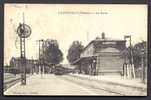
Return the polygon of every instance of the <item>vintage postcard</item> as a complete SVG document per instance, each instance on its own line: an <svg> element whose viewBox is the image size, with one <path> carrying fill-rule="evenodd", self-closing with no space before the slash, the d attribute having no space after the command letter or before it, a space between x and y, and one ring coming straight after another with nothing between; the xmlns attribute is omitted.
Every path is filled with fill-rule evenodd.
<svg viewBox="0 0 151 100"><path fill-rule="evenodd" d="M93 4L24 4L6 3L4 6L4 67L3 94L7 96L13 95L22 96L34 95L35 96L51 96L56 95L67 96L71 95L78 96L147 96L147 23L147 5L145 4Z"/></svg>

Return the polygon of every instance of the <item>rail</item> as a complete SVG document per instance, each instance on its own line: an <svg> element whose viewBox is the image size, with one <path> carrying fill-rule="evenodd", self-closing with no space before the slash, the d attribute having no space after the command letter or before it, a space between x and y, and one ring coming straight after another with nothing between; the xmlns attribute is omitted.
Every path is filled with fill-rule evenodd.
<svg viewBox="0 0 151 100"><path fill-rule="evenodd" d="M3 90L5 91L12 86L19 82L21 79L20 77L16 78L5 82L3 84Z"/></svg>

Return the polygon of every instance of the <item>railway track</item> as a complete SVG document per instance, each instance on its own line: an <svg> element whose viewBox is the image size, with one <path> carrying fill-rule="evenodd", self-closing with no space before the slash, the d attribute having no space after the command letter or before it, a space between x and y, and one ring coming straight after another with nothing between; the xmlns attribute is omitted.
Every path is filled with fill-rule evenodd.
<svg viewBox="0 0 151 100"><path fill-rule="evenodd" d="M8 80L4 79L3 86L3 91L5 91L9 88L16 84L17 83L21 81L21 77L19 76L15 77L17 78L11 78L13 79L9 78L6 79ZM31 76L29 75L27 75L27 78Z"/></svg>
<svg viewBox="0 0 151 100"><path fill-rule="evenodd" d="M97 82L92 80L90 81L91 80L86 80L85 78L85 80L81 78L75 78L72 76L62 76L62 79L72 82L76 84L78 84L87 88L91 90L96 92L97 93L101 95L101 92L99 91L103 91L101 90L108 92L109 94L113 94L115 96L126 96L126 95L131 96L140 95L144 95L142 94L146 92L146 91L135 88L126 87L117 85L112 84L114 85L103 83Z"/></svg>
<svg viewBox="0 0 151 100"><path fill-rule="evenodd" d="M95 86L94 86L90 83L92 82L89 82L90 84L85 83L84 81L80 79L76 80L74 80L68 77L64 76L63 75L61 79L74 83L82 86L85 87L91 91L92 91L96 93L97 93L97 94L102 96L104 93L101 92L103 91L107 94L115 96L123 96L126 95L119 92L112 91L108 89L101 87L103 88Z"/></svg>
<svg viewBox="0 0 151 100"><path fill-rule="evenodd" d="M19 76L18 78L12 79L8 81L5 81L3 84L3 91L5 91L12 86L19 82L21 79Z"/></svg>

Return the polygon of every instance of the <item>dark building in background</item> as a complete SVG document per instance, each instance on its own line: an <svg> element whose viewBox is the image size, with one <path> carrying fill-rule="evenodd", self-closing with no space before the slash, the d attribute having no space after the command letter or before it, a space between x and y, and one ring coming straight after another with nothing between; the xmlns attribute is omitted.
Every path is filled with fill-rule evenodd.
<svg viewBox="0 0 151 100"><path fill-rule="evenodd" d="M29 73L38 72L38 61L33 59L26 59L26 72ZM22 68L21 64L21 60L18 56L18 58L11 57L13 58L10 60L10 68L13 69L17 70L17 72L21 72Z"/></svg>
<svg viewBox="0 0 151 100"><path fill-rule="evenodd" d="M81 73L94 75L103 74L109 74L113 73L118 74L122 74L123 70L124 58L122 54L122 53L126 48L126 41L124 40L114 40L108 39L106 38L104 33L102 33L102 38L97 37L96 39L91 41L84 49L80 56L81 57L72 64L77 65L80 72Z"/></svg>

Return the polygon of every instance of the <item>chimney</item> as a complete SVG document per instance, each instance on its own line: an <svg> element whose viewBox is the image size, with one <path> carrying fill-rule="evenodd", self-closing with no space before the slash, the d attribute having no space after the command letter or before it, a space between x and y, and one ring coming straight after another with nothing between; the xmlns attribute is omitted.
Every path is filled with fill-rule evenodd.
<svg viewBox="0 0 151 100"><path fill-rule="evenodd" d="M105 34L106 33L102 32L102 39L105 39Z"/></svg>

